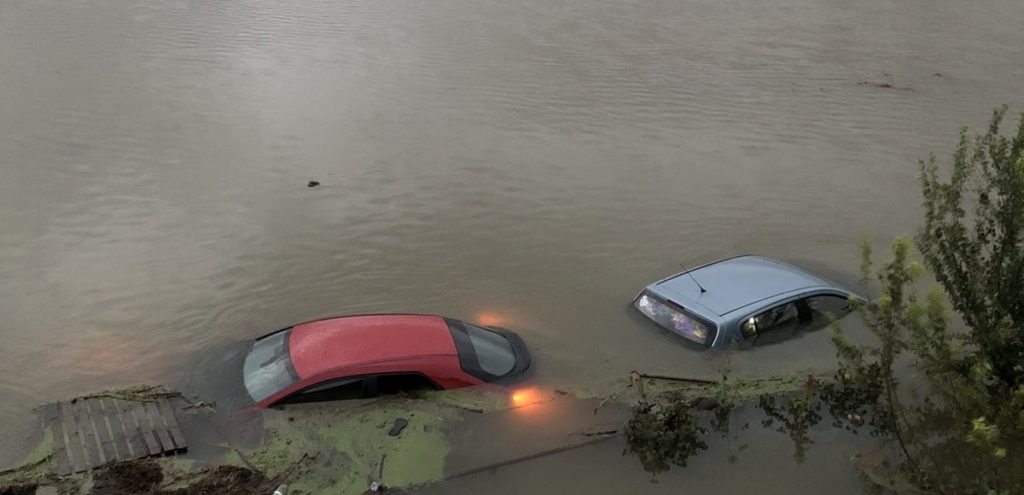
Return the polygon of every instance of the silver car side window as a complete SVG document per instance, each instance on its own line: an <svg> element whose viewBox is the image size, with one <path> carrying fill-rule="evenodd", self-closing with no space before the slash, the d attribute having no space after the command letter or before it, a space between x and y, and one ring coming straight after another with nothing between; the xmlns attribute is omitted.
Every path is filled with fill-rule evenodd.
<svg viewBox="0 0 1024 495"><path fill-rule="evenodd" d="M748 319L741 324L741 331L745 339L751 339L766 332L783 328L788 327L790 323L797 323L799 313L796 302L789 302L769 309L755 316Z"/></svg>
<svg viewBox="0 0 1024 495"><path fill-rule="evenodd" d="M807 299L810 309L817 315L825 316L830 315L837 318L843 316L852 309L851 304L848 298L836 295L822 295L811 297Z"/></svg>

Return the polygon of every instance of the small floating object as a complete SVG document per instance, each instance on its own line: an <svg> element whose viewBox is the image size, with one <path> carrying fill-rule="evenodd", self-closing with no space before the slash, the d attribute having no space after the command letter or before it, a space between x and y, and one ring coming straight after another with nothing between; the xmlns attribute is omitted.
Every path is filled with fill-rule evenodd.
<svg viewBox="0 0 1024 495"><path fill-rule="evenodd" d="M316 187L320 185L320 182L315 180L312 180L307 183L307 187L311 188Z"/></svg>
<svg viewBox="0 0 1024 495"><path fill-rule="evenodd" d="M408 425L408 420L403 418L399 418L395 420L393 425L387 435L394 437L399 435Z"/></svg>

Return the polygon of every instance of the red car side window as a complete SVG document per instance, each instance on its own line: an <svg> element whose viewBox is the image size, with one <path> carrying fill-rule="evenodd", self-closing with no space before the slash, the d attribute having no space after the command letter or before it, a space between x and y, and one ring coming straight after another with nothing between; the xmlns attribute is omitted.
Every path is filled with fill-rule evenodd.
<svg viewBox="0 0 1024 495"><path fill-rule="evenodd" d="M392 395L430 390L441 390L440 386L425 376L419 373L392 373L382 375L342 378L321 383L297 392L278 402L277 404L290 404L371 398L380 395Z"/></svg>
<svg viewBox="0 0 1024 495"><path fill-rule="evenodd" d="M343 400L364 398L364 392L366 380L362 378L345 378L321 383L297 392L278 402L277 404L289 404Z"/></svg>
<svg viewBox="0 0 1024 495"><path fill-rule="evenodd" d="M381 375L376 378L377 382L378 391L380 395L391 395L403 393L412 393L420 391L433 390L439 390L442 388L424 375L417 373L398 373Z"/></svg>

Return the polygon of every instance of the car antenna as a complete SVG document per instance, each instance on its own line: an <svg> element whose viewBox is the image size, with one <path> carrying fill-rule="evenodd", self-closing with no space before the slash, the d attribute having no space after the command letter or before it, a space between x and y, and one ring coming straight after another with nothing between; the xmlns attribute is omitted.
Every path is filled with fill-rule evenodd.
<svg viewBox="0 0 1024 495"><path fill-rule="evenodd" d="M695 283L699 289L701 294L708 292L701 285L693 275L691 271L682 263L678 263L680 267L682 267L685 271Z"/></svg>

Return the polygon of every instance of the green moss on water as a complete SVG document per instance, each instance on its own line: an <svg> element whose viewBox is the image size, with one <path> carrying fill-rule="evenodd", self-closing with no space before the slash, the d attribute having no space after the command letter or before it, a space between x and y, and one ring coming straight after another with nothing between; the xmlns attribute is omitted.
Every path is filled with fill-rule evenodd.
<svg viewBox="0 0 1024 495"><path fill-rule="evenodd" d="M51 458L54 447L54 439L51 431L47 429L43 433L38 445L30 452L19 466L11 470L0 472L0 486L17 484L34 483L40 483L53 476L54 471Z"/></svg>
<svg viewBox="0 0 1024 495"><path fill-rule="evenodd" d="M139 385L127 388L103 390L78 397L76 400L103 397L115 398L128 401L143 402L151 402L170 398L181 397L181 394L159 385Z"/></svg>
<svg viewBox="0 0 1024 495"><path fill-rule="evenodd" d="M509 390L502 387L469 387L454 390L432 393L427 398L441 405L446 405L470 412L485 413L500 411L512 407Z"/></svg>
<svg viewBox="0 0 1024 495"><path fill-rule="evenodd" d="M579 384L559 388L562 393L581 399L594 399L631 405L643 400L656 400L664 395L699 397L716 397L727 393L745 401L755 400L760 394L794 390L799 380L796 376L762 379L740 379L724 383L716 381L710 383L679 381L655 378L641 378L639 384L633 383L627 378L599 383Z"/></svg>
<svg viewBox="0 0 1024 495"><path fill-rule="evenodd" d="M309 493L363 493L372 481L380 481L391 487L403 488L440 480L443 475L444 461L449 449L444 431L459 417L454 409L429 400L394 399L380 401L370 406L341 411L331 406L305 406L279 411L268 411L265 417L266 439L261 448L243 453L250 463L271 478L279 477L293 489ZM388 433L397 418L405 418L409 423L399 436L391 437Z"/></svg>
<svg viewBox="0 0 1024 495"><path fill-rule="evenodd" d="M763 395L774 395L792 392L805 387L808 379L807 373L796 373L764 378L726 378L718 380L713 383L700 383L646 378L642 379L644 392L649 400L656 400L663 397L670 399L674 397L685 396L694 398L703 397L714 398L724 402L736 404L753 402Z"/></svg>
<svg viewBox="0 0 1024 495"><path fill-rule="evenodd" d="M558 391L581 399L593 399L628 400L631 396L632 390L627 376L623 378L609 381L586 383L578 383L566 384L557 388Z"/></svg>
<svg viewBox="0 0 1024 495"><path fill-rule="evenodd" d="M26 458L24 465L40 465L45 464L50 467L48 462L54 449L54 438L51 430L47 429L43 431L43 433L40 442Z"/></svg>

